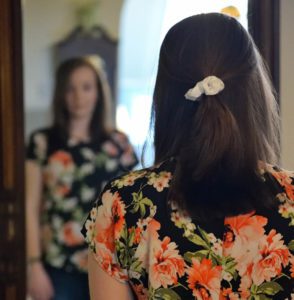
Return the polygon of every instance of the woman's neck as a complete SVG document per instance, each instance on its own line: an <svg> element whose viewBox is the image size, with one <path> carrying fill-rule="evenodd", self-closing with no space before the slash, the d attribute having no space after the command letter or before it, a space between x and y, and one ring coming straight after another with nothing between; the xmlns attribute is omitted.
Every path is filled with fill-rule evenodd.
<svg viewBox="0 0 294 300"><path fill-rule="evenodd" d="M82 141L86 141L90 140L90 129L89 131L90 125L90 119L73 119L70 121L69 130L69 136L70 140L73 140L77 142Z"/></svg>

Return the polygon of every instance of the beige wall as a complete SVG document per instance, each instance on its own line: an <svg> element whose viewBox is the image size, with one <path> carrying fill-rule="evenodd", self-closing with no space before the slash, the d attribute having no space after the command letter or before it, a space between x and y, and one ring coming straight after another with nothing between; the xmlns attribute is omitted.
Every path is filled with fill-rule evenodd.
<svg viewBox="0 0 294 300"><path fill-rule="evenodd" d="M281 48L280 52L281 56L281 73L280 77L281 83L281 97L282 119L282 158L283 166L294 171L294 18L293 20L294 12L294 0L281 0Z"/></svg>

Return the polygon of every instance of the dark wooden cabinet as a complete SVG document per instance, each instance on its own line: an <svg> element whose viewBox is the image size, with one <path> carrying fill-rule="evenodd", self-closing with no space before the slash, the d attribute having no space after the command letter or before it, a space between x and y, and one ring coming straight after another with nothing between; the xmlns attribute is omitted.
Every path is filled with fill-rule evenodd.
<svg viewBox="0 0 294 300"><path fill-rule="evenodd" d="M0 3L0 300L24 300L26 295L25 288L26 277L25 262L25 231L24 208L24 154L23 125L22 67L21 13L20 0L1 0Z"/></svg>

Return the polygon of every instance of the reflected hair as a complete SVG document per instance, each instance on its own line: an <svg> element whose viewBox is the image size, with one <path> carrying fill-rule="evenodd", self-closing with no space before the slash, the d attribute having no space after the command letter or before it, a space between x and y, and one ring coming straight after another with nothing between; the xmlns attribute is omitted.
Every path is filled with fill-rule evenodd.
<svg viewBox="0 0 294 300"><path fill-rule="evenodd" d="M154 129L155 163L160 163L173 157L177 162L168 198L192 215L206 219L244 213L260 207L271 205L273 198L269 189L260 175L260 164L264 162L273 164L277 163L279 156L279 115L274 91L269 78L267 69L251 37L236 19L222 14L212 13L193 16L182 20L171 28L165 37L161 47L158 70L154 93L151 123ZM198 82L211 75L218 76L224 83L226 88L218 94L208 96L204 94L195 103L184 98L185 93Z"/></svg>
<svg viewBox="0 0 294 300"><path fill-rule="evenodd" d="M98 93L96 105L92 117L89 130L91 139L93 142L100 143L108 137L111 130L112 123L111 118L111 95L109 86L104 73L102 69L98 69L87 57L78 57L67 60L60 65L57 70L53 100L53 128L58 134L63 141L67 141L69 136L70 115L68 111L65 98L71 75L76 70L82 67L86 67L91 69L95 75Z"/></svg>

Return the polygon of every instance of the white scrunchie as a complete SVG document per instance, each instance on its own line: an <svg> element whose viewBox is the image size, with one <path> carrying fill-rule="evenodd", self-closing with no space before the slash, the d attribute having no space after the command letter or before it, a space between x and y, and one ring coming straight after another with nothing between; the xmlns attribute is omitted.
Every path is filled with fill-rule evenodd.
<svg viewBox="0 0 294 300"><path fill-rule="evenodd" d="M223 90L225 86L223 81L222 80L215 76L208 76L201 81L197 82L195 86L187 91L186 95L185 93L185 98L192 101L196 101L202 94L209 95L215 95L222 91Z"/></svg>

